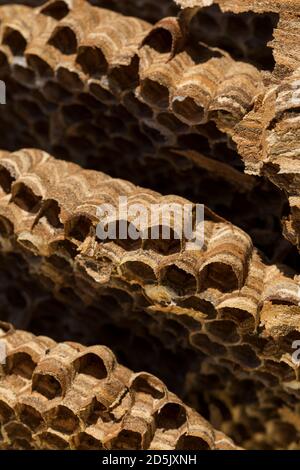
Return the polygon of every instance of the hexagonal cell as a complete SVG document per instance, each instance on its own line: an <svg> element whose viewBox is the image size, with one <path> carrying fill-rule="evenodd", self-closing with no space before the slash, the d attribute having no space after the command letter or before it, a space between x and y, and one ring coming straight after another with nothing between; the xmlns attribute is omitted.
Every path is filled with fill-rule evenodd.
<svg viewBox="0 0 300 470"><path fill-rule="evenodd" d="M210 445L204 439L199 436L189 435L190 434L185 434L181 436L177 442L176 446L176 450L186 450L190 451L197 450L211 450Z"/></svg>
<svg viewBox="0 0 300 470"><path fill-rule="evenodd" d="M37 373L33 375L32 384L32 390L38 392L49 399L54 399L55 397L62 396L62 387L59 381L52 375L45 373Z"/></svg>
<svg viewBox="0 0 300 470"><path fill-rule="evenodd" d="M67 407L63 405L59 405L47 412L47 420L52 428L60 432L68 434L73 434L79 426L79 419L72 410Z"/></svg>
<svg viewBox="0 0 300 470"><path fill-rule="evenodd" d="M87 432L80 432L75 436L74 441L75 448L78 450L104 450L104 448L100 440L91 435Z"/></svg>
<svg viewBox="0 0 300 470"><path fill-rule="evenodd" d="M19 375L27 379L30 379L36 366L36 364L28 353L24 352L17 352L8 356L7 361L7 368L9 373Z"/></svg>
<svg viewBox="0 0 300 470"><path fill-rule="evenodd" d="M229 348L229 351L232 358L236 361L243 367L247 369L254 369L258 368L261 364L260 360L251 347L246 345L242 345L238 346L234 346Z"/></svg>
<svg viewBox="0 0 300 470"><path fill-rule="evenodd" d="M179 403L175 403L169 402L164 405L159 411L156 416L156 423L157 427L165 430L172 429L177 429L181 427L186 422L187 418L186 409Z"/></svg>
<svg viewBox="0 0 300 470"><path fill-rule="evenodd" d="M239 342L241 338L240 337L237 332L237 328L234 322L223 320L225 321L213 321L205 323L205 328L207 332L217 340L222 342L225 344L233 344Z"/></svg>
<svg viewBox="0 0 300 470"><path fill-rule="evenodd" d="M197 279L191 274L175 265L171 265L165 268L164 268L163 272L161 276L161 283L166 286L170 287L170 288L175 290L178 295L189 295L194 293L197 289Z"/></svg>

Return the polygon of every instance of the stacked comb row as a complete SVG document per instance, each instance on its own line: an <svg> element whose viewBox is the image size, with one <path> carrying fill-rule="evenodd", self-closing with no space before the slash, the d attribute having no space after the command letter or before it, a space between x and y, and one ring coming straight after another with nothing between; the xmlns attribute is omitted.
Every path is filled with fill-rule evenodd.
<svg viewBox="0 0 300 470"><path fill-rule="evenodd" d="M299 448L299 364L292 360L294 342L300 340L300 279L299 275L300 217L300 189L299 46L295 38L300 27L297 2L232 2L172 1L89 2L82 0L44 1L0 6L0 79L6 83L7 104L1 108L0 213L1 320L15 324L17 332L2 324L9 359L0 374L1 448L102 449L207 449L232 448L295 449ZM126 196L130 204L140 203L149 211L152 204L205 204L204 241L200 250L191 249L187 240L150 238L101 240L97 234L97 207L105 202L117 207L120 196ZM117 364L107 345L128 368L148 373L134 373ZM116 226L129 226L133 220L116 217ZM89 383L93 392L88 395L80 393ZM167 389L161 380L191 408L185 405ZM54 368L55 361L61 362L61 373ZM154 227L145 224L144 234Z"/></svg>

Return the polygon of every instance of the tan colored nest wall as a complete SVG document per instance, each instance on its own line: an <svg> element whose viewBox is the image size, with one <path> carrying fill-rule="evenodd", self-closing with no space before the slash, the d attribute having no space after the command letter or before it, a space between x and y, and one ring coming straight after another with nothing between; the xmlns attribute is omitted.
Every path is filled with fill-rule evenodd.
<svg viewBox="0 0 300 470"><path fill-rule="evenodd" d="M298 321L299 309L299 277L282 266L269 266L264 263L248 236L239 229L208 212L206 216L204 245L201 251L189 251L181 243L163 240L134 242L119 239L106 243L98 241L95 231L97 222L96 207L107 200L117 205L119 196L128 196L130 203L141 202L147 206L154 203L175 202L181 204L189 202L178 197L162 196L152 191L138 188L129 182L113 179L102 173L83 170L74 164L56 160L45 153L35 150L25 150L10 155L4 152L0 161L2 192L0 207L2 234L2 251L21 254L33 273L61 301L75 306L88 305L96 328L106 304L102 301L113 302L116 308L108 307L114 325L123 328L131 322L136 333L142 338L150 334L155 343L155 336L163 343L173 345L176 355L182 349L193 355L193 369L205 376L219 375L221 382L217 387L216 396L224 394L231 401L233 395L223 391L229 376L231 382L250 380L260 406L256 413L260 416L260 426L265 427L265 420L271 430L279 422L281 410L286 408L297 414L294 402L299 393L295 385L299 379L298 366L292 362L293 342L300 337ZM278 438L274 430L268 432L267 445L274 446ZM292 429L290 445L296 442L298 432L293 423L287 422ZM267 420L264 412L266 397L272 411ZM246 408L245 415L251 416Z"/></svg>

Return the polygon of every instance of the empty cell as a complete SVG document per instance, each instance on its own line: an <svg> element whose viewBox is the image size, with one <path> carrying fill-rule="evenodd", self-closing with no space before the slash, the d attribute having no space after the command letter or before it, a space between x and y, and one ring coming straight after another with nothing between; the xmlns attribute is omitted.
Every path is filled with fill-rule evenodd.
<svg viewBox="0 0 300 470"><path fill-rule="evenodd" d="M183 434L179 439L176 445L176 450L185 450L189 451L198 450L211 450L211 449L208 443L204 439L199 436L195 436L186 434Z"/></svg>
<svg viewBox="0 0 300 470"><path fill-rule="evenodd" d="M79 420L72 410L63 405L58 405L53 409L49 411L48 415L47 420L52 428L58 431L63 433L70 434L75 432L79 425Z"/></svg>
<svg viewBox="0 0 300 470"><path fill-rule="evenodd" d="M172 109L176 115L186 123L190 125L200 124L206 120L206 110L200 105L192 98L187 96L188 97L175 97L172 102Z"/></svg>
<svg viewBox="0 0 300 470"><path fill-rule="evenodd" d="M137 56L134 56L129 65L121 65L117 67L112 68L109 73L109 81L113 87L117 87L119 91L124 91L133 88L138 85L139 77L139 60Z"/></svg>
<svg viewBox="0 0 300 470"><path fill-rule="evenodd" d="M80 46L78 52L77 56L76 61L81 67L84 73L93 76L102 75L107 73L108 69L108 63L103 52L102 52L101 48L94 46Z"/></svg>
<svg viewBox="0 0 300 470"><path fill-rule="evenodd" d="M194 293L197 289L197 281L194 275L191 274L175 265L171 265L166 268L161 276L161 280L162 284L169 287L174 290L180 295L186 295Z"/></svg>
<svg viewBox="0 0 300 470"><path fill-rule="evenodd" d="M218 289L223 292L228 292L233 291L239 288L239 281L231 265L219 262L212 262L207 264L201 272L201 283L203 288L209 288L209 287Z"/></svg>
<svg viewBox="0 0 300 470"><path fill-rule="evenodd" d="M7 194L11 192L11 190L12 184L15 180L14 176L9 172L9 170L2 166L0 166L0 185L3 191Z"/></svg>
<svg viewBox="0 0 300 470"><path fill-rule="evenodd" d="M10 49L13 55L18 56L22 56L24 52L27 45L27 41L24 37L19 31L9 27L5 27L3 34L3 36L2 43L8 46Z"/></svg>
<svg viewBox="0 0 300 470"><path fill-rule="evenodd" d="M287 364L283 362L276 362L271 360L267 360L264 362L266 370L274 374L278 377L284 381L288 382L289 381L296 380L295 372L294 369Z"/></svg>
<svg viewBox="0 0 300 470"><path fill-rule="evenodd" d="M36 409L32 406L25 404L21 404L17 406L17 414L18 414L21 421L25 424L31 429L35 431L41 426L44 425L44 421L41 413Z"/></svg>
<svg viewBox="0 0 300 470"><path fill-rule="evenodd" d="M239 342L240 338L237 332L237 328L234 322L223 320L225 321L213 321L205 323L205 328L209 334L222 342L226 344L231 344Z"/></svg>
<svg viewBox="0 0 300 470"><path fill-rule="evenodd" d="M19 352L14 354L9 355L7 359L7 366L8 370L11 374L15 374L25 378L30 379L36 366L36 364L28 353L23 352Z"/></svg>
<svg viewBox="0 0 300 470"><path fill-rule="evenodd" d="M222 346L223 345L211 341L205 334L197 333L192 333L190 336L190 341L191 345L199 349L204 353L208 355L213 357L216 356L226 356L227 352L226 353L226 348Z"/></svg>
<svg viewBox="0 0 300 470"><path fill-rule="evenodd" d="M270 431L276 443L280 448L284 448L285 447L291 443L296 442L298 438L298 431L292 424L282 421L274 421L274 422L270 424Z"/></svg>
<svg viewBox="0 0 300 470"><path fill-rule="evenodd" d="M37 373L33 375L32 384L32 390L38 392L42 395L51 400L57 397L62 396L62 388L60 382L52 375L45 373Z"/></svg>
<svg viewBox="0 0 300 470"><path fill-rule="evenodd" d="M146 282L156 282L156 276L152 268L147 264L143 262L137 261L127 261L121 265L121 269L123 276L129 279L135 279L140 280Z"/></svg>
<svg viewBox="0 0 300 470"><path fill-rule="evenodd" d="M165 387L162 382L161 382L153 376L151 376L145 373L140 373L135 379L132 384L131 387L135 392L150 395L157 400L161 399L165 396L166 392Z"/></svg>
<svg viewBox="0 0 300 470"><path fill-rule="evenodd" d="M115 103L116 101L115 97L114 96L110 91L103 88L100 84L93 82L89 84L89 90L92 95L102 103L107 105L111 105Z"/></svg>
<svg viewBox="0 0 300 470"><path fill-rule="evenodd" d="M279 382L278 377L277 377L271 373L262 371L258 370L260 371L257 371L255 377L263 384L268 387L274 387L278 386Z"/></svg>
<svg viewBox="0 0 300 470"><path fill-rule="evenodd" d="M36 54L26 54L26 59L28 64L36 73L42 77L49 77L53 76L53 71L47 62L41 57Z"/></svg>
<svg viewBox="0 0 300 470"><path fill-rule="evenodd" d="M64 87L71 90L81 90L83 87L83 83L78 73L74 71L69 70L65 67L61 65L57 70L56 75L57 79L62 85Z"/></svg>
<svg viewBox="0 0 300 470"><path fill-rule="evenodd" d="M74 239L80 242L83 242L90 233L92 225L92 221L86 216L82 215L78 215L73 217L67 221L65 228L65 233L67 238L68 237Z"/></svg>
<svg viewBox="0 0 300 470"><path fill-rule="evenodd" d="M86 432L80 432L79 434L75 436L74 440L74 444L77 450L103 450L104 448L100 440L91 435Z"/></svg>
<svg viewBox="0 0 300 470"><path fill-rule="evenodd" d="M143 41L143 45L146 45L150 47L161 54L171 52L172 49L173 39L171 32L166 29L162 27L154 27Z"/></svg>
<svg viewBox="0 0 300 470"><path fill-rule="evenodd" d="M181 248L181 240L175 238L172 234L172 228L171 230L171 234L169 239L162 238L162 236L157 239L151 237L151 232L149 237L144 240L143 245L144 250L152 250L163 255L167 255L175 253L180 252ZM162 231L162 226L160 226L158 230Z"/></svg>
<svg viewBox="0 0 300 470"><path fill-rule="evenodd" d="M60 220L60 214L61 210L57 201L52 199L47 199L49 200L44 201L39 214L39 221L41 218L45 218L47 222L50 226L54 228L59 229L63 228L63 225Z"/></svg>
<svg viewBox="0 0 300 470"><path fill-rule="evenodd" d="M186 338L187 336L187 332L186 330L180 322L174 319L165 319L163 322L163 328L167 331L172 333L176 339L180 341L182 339ZM176 316L173 317L176 318Z"/></svg>
<svg viewBox="0 0 300 470"><path fill-rule="evenodd" d="M47 81L44 86L42 90L42 92L46 99L51 102L59 104L63 101L67 101L72 95L63 87L57 83L53 81Z"/></svg>
<svg viewBox="0 0 300 470"><path fill-rule="evenodd" d="M167 108L169 105L169 91L167 87L149 78L145 78L141 83L141 95L145 102L154 107L163 108Z"/></svg>
<svg viewBox="0 0 300 470"><path fill-rule="evenodd" d="M212 303L198 297L192 296L190 297L185 299L178 302L179 305L185 308L192 309L200 312L201 313L205 314L207 318L214 318L217 316L217 312Z"/></svg>
<svg viewBox="0 0 300 470"><path fill-rule="evenodd" d="M12 76L19 82L25 85L30 85L34 84L35 76L34 71L29 69L29 68L20 64L14 64L12 68Z"/></svg>
<svg viewBox="0 0 300 470"><path fill-rule="evenodd" d="M249 369L253 369L258 368L261 364L261 362L255 353L251 348L251 347L246 345L242 345L240 346L234 346L230 348L230 353L233 359L238 362L241 366L246 368Z"/></svg>
<svg viewBox="0 0 300 470"><path fill-rule="evenodd" d="M104 362L102 358L98 355L92 352L85 354L78 358L73 363L77 373L82 374L88 375L93 377L96 379L101 380L107 377L108 372Z"/></svg>
<svg viewBox="0 0 300 470"><path fill-rule="evenodd" d="M68 55L75 54L77 50L77 41L76 36L74 32L70 27L66 26L58 26L54 31L48 43L53 46L57 49L64 54Z"/></svg>
<svg viewBox="0 0 300 470"><path fill-rule="evenodd" d="M248 331L253 331L255 324L255 319L253 315L247 311L237 308L232 308L226 307L220 309L220 317L237 323L240 330L244 333ZM249 337L249 341L256 339L259 344L257 344L257 347L264 347L265 342L262 338L254 337ZM256 345L253 346L256 347Z"/></svg>
<svg viewBox="0 0 300 470"><path fill-rule="evenodd" d="M1 399L0 400L0 420L1 426L9 421L11 421L14 417L14 410L6 403Z"/></svg>
<svg viewBox="0 0 300 470"><path fill-rule="evenodd" d="M157 116L157 120L160 125L167 128L170 132L175 132L173 133L179 132L183 132L187 130L188 129L186 125L185 125L174 116L170 113L162 113Z"/></svg>
<svg viewBox="0 0 300 470"><path fill-rule="evenodd" d="M5 432L9 438L12 442L24 441L28 442L32 441L32 434L30 428L24 424L16 421L12 421L8 423L2 428L6 431Z"/></svg>
<svg viewBox="0 0 300 470"><path fill-rule="evenodd" d="M129 92L124 95L123 99L123 103L126 109L137 118L151 118L153 114L153 112L151 108L137 99L134 93L135 92Z"/></svg>
<svg viewBox="0 0 300 470"><path fill-rule="evenodd" d="M42 111L40 107L35 101L24 99L18 101L17 110L22 115L28 119L28 121L40 119L44 117L43 111Z"/></svg>
<svg viewBox="0 0 300 470"><path fill-rule="evenodd" d="M123 429L118 435L118 436L111 441L110 442L110 447L115 450L138 450L142 449L142 437L140 433L132 430Z"/></svg>
<svg viewBox="0 0 300 470"><path fill-rule="evenodd" d="M13 188L11 201L25 211L29 212L34 213L38 212L42 198L33 193L32 189L27 186L23 183L16 183Z"/></svg>
<svg viewBox="0 0 300 470"><path fill-rule="evenodd" d="M64 439L58 435L49 431L45 431L47 432L42 432L38 434L37 434L36 438L40 443L40 448L44 450L64 450L68 448L68 441Z"/></svg>
<svg viewBox="0 0 300 470"><path fill-rule="evenodd" d="M201 328L201 323L197 320L195 319L191 316L181 314L177 317L177 321L190 331L196 330L200 330Z"/></svg>
<svg viewBox="0 0 300 470"><path fill-rule="evenodd" d="M45 15L49 16L57 20L61 20L63 18L68 14L70 10L67 1L59 0L48 3L45 7L44 6L41 10L41 14L42 13Z"/></svg>

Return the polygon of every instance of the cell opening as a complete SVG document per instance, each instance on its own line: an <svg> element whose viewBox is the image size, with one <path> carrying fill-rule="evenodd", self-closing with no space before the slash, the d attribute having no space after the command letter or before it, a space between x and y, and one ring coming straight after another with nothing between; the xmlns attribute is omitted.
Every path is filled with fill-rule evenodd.
<svg viewBox="0 0 300 470"><path fill-rule="evenodd" d="M207 265L204 268L201 272L201 282L205 288L209 287L218 289L223 292L228 292L233 291L239 288L239 282L237 277L231 266L227 264L219 262L212 262Z"/></svg>
<svg viewBox="0 0 300 470"><path fill-rule="evenodd" d="M108 372L103 360L97 355L93 353L87 353L80 357L74 361L74 366L79 374L81 373L87 375L89 375L99 380L106 378L108 374Z"/></svg>
<svg viewBox="0 0 300 470"><path fill-rule="evenodd" d="M19 352L9 356L7 362L9 373L18 375L27 379L31 379L34 370L37 364L33 361L30 355L24 352Z"/></svg>
<svg viewBox="0 0 300 470"><path fill-rule="evenodd" d="M189 97L179 98L180 97L175 97L172 102L172 108L174 112L178 117L178 118L183 120L183 122L190 124L202 124L205 120L205 111L203 107L197 104L193 98Z"/></svg>
<svg viewBox="0 0 300 470"><path fill-rule="evenodd" d="M169 91L167 87L149 78L147 78L141 82L141 94L144 100L151 105L155 107L163 108L167 108L169 105Z"/></svg>
<svg viewBox="0 0 300 470"><path fill-rule="evenodd" d="M3 44L7 45L10 49L13 55L18 56L22 56L26 48L27 44L27 42L23 35L18 31L12 28L8 27L6 27L3 33Z"/></svg>
<svg viewBox="0 0 300 470"><path fill-rule="evenodd" d="M48 77L53 75L53 72L51 68L47 62L36 54L27 54L26 57L28 65L39 75L42 76L46 76Z"/></svg>
<svg viewBox="0 0 300 470"><path fill-rule="evenodd" d="M251 348L251 347L246 345L242 345L240 346L234 346L230 348L230 354L234 360L235 360L243 367L250 369L254 369L260 366L261 362L255 353Z"/></svg>
<svg viewBox="0 0 300 470"><path fill-rule="evenodd" d="M119 434L111 443L112 448L116 450L138 450L142 449L142 436L137 432L130 430L123 429Z"/></svg>
<svg viewBox="0 0 300 470"><path fill-rule="evenodd" d="M15 179L8 170L4 167L0 166L0 185L4 192L7 194L11 192L12 183L16 180Z"/></svg>
<svg viewBox="0 0 300 470"><path fill-rule="evenodd" d="M191 451L196 450L211 450L210 446L209 445L203 438L186 434L183 434L179 439L176 445L176 450L187 450Z"/></svg>
<svg viewBox="0 0 300 470"><path fill-rule="evenodd" d="M54 31L52 36L49 41L49 43L64 54L68 55L75 54L77 50L77 41L76 36L74 32L70 27L66 26L58 26Z"/></svg>
<svg viewBox="0 0 300 470"><path fill-rule="evenodd" d="M41 13L47 16L49 16L57 20L61 20L63 18L68 14L70 10L69 7L66 2L61 0L58 0L53 2L41 9Z"/></svg>
<svg viewBox="0 0 300 470"><path fill-rule="evenodd" d="M174 290L180 294L185 295L193 293L197 290L197 282L196 277L175 265L169 265L164 271L162 278L162 284L167 286Z"/></svg>
<svg viewBox="0 0 300 470"><path fill-rule="evenodd" d="M81 67L84 73L91 75L103 75L107 73L109 66L104 54L101 49L102 48L97 47L87 46L80 46L76 60L76 61Z"/></svg>
<svg viewBox="0 0 300 470"><path fill-rule="evenodd" d="M23 183L17 183L12 190L12 202L13 202L22 209L28 212L35 213L39 210L42 197L35 194L34 193L31 188L30 188Z"/></svg>
<svg viewBox="0 0 300 470"><path fill-rule="evenodd" d="M59 405L53 410L51 410L50 423L51 427L56 430L63 433L70 434L76 431L79 425L79 421L78 417L74 413L74 412L69 409L65 406Z"/></svg>
<svg viewBox="0 0 300 470"><path fill-rule="evenodd" d="M53 376L49 374L37 373L33 375L32 390L38 392L44 396L49 399L54 399L55 397L62 396L62 389L61 385L57 379Z"/></svg>
<svg viewBox="0 0 300 470"><path fill-rule="evenodd" d="M157 428L162 428L166 430L173 429L179 429L182 425L186 423L187 417L185 407L178 403L166 403L158 413L156 417Z"/></svg>
<svg viewBox="0 0 300 470"><path fill-rule="evenodd" d="M166 29L162 27L154 27L143 41L143 46L145 45L149 46L153 49L161 54L171 52L173 43L173 38L171 32Z"/></svg>
<svg viewBox="0 0 300 470"><path fill-rule="evenodd" d="M85 432L81 432L76 436L76 440L75 445L77 450L103 450L104 448L100 440L99 440Z"/></svg>
<svg viewBox="0 0 300 470"><path fill-rule="evenodd" d="M124 276L129 279L135 279L144 281L149 282L155 282L156 278L155 274L153 270L150 266L145 263L138 261L127 261L121 265L121 270Z"/></svg>
<svg viewBox="0 0 300 470"><path fill-rule="evenodd" d="M83 215L78 215L69 220L66 225L65 232L67 237L72 238L80 242L84 242L84 241L90 233L91 228L92 224L91 220L87 217Z"/></svg>
<svg viewBox="0 0 300 470"><path fill-rule="evenodd" d="M41 426L44 422L43 418L40 412L37 410L32 406L26 404L23 404L19 405L19 411L18 413L22 422L23 423L27 425L30 429L35 430Z"/></svg>

